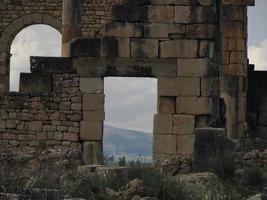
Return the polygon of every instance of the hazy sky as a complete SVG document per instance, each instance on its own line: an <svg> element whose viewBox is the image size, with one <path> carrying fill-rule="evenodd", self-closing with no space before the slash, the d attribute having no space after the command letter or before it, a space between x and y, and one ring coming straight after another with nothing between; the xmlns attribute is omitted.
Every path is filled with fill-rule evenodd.
<svg viewBox="0 0 267 200"><path fill-rule="evenodd" d="M105 102L106 115L106 119L105 123L114 126L118 127L152 132L153 120L153 116L156 112L156 79L118 78L106 78L105 82L106 104ZM11 61L11 90L18 90L19 74L21 72L29 72L29 55L44 56L60 56L61 35L54 29L48 26L42 25L34 25L25 29L18 34L12 44L11 52L13 55ZM256 7L249 7L249 51L250 63L254 63L256 65L256 69L267 69L267 15L266 11L267 5L267 0L256 0Z"/></svg>

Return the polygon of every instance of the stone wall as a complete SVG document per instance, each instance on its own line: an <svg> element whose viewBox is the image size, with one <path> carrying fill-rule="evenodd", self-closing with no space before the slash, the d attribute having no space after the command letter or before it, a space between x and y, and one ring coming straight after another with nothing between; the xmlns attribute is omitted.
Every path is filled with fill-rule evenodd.
<svg viewBox="0 0 267 200"><path fill-rule="evenodd" d="M81 150L79 139L80 127L80 122L82 118L82 98L79 89L79 78L73 74L58 75L40 76L40 74L22 74L21 93L11 93L7 96L2 96L0 100L0 149L19 149L23 151L29 151L38 148L42 148L51 147L65 149L77 149ZM38 84L38 87L42 89L47 89L47 93L38 93L31 91L32 88L31 84ZM37 80L41 78L45 79L43 83Z"/></svg>

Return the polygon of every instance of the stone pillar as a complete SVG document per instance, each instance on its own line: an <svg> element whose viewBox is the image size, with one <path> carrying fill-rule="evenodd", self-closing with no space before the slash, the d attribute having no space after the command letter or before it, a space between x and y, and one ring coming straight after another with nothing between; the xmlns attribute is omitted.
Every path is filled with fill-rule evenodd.
<svg viewBox="0 0 267 200"><path fill-rule="evenodd" d="M70 44L72 39L79 37L81 37L81 0L63 0L63 4L62 23L62 56L65 57L70 57Z"/></svg>
<svg viewBox="0 0 267 200"><path fill-rule="evenodd" d="M83 159L86 164L95 164L93 165L103 164L103 122L105 117L104 114L104 93L103 95L104 82L103 78L80 78L80 90L83 95L82 109L83 115L83 119L80 125L80 139L83 144Z"/></svg>
<svg viewBox="0 0 267 200"><path fill-rule="evenodd" d="M5 52L0 54L0 93L2 93L9 90L9 81L10 65L10 60L11 54Z"/></svg>

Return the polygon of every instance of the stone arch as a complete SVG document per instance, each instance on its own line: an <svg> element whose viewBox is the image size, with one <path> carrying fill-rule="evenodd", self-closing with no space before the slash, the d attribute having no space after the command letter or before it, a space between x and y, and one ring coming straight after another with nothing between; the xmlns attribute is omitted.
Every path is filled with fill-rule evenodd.
<svg viewBox="0 0 267 200"><path fill-rule="evenodd" d="M25 15L21 17L20 17L15 20L5 28L1 35L0 42L0 52L3 53L7 53L10 51L10 47L13 40L17 34L18 33L25 28L31 25L41 24L48 25L54 28L60 32L61 32L61 24L62 26L61 20L60 20L55 17L51 15L45 14L36 13L32 13L32 14Z"/></svg>
<svg viewBox="0 0 267 200"><path fill-rule="evenodd" d="M1 34L0 41L0 92L4 92L9 90L9 84L10 62L10 53L11 45L15 37L20 31L29 26L39 24L48 25L54 28L60 32L61 32L61 28L62 24L60 19L49 14L31 13L32 14L25 15L20 17L16 19L5 28Z"/></svg>

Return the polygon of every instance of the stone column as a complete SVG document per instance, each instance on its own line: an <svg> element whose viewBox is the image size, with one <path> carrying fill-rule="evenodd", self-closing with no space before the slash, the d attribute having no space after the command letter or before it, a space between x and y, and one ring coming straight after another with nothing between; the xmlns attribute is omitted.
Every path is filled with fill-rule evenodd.
<svg viewBox="0 0 267 200"><path fill-rule="evenodd" d="M79 37L81 37L81 0L63 0L62 27L62 56L65 57L70 57L70 44L72 39Z"/></svg>

